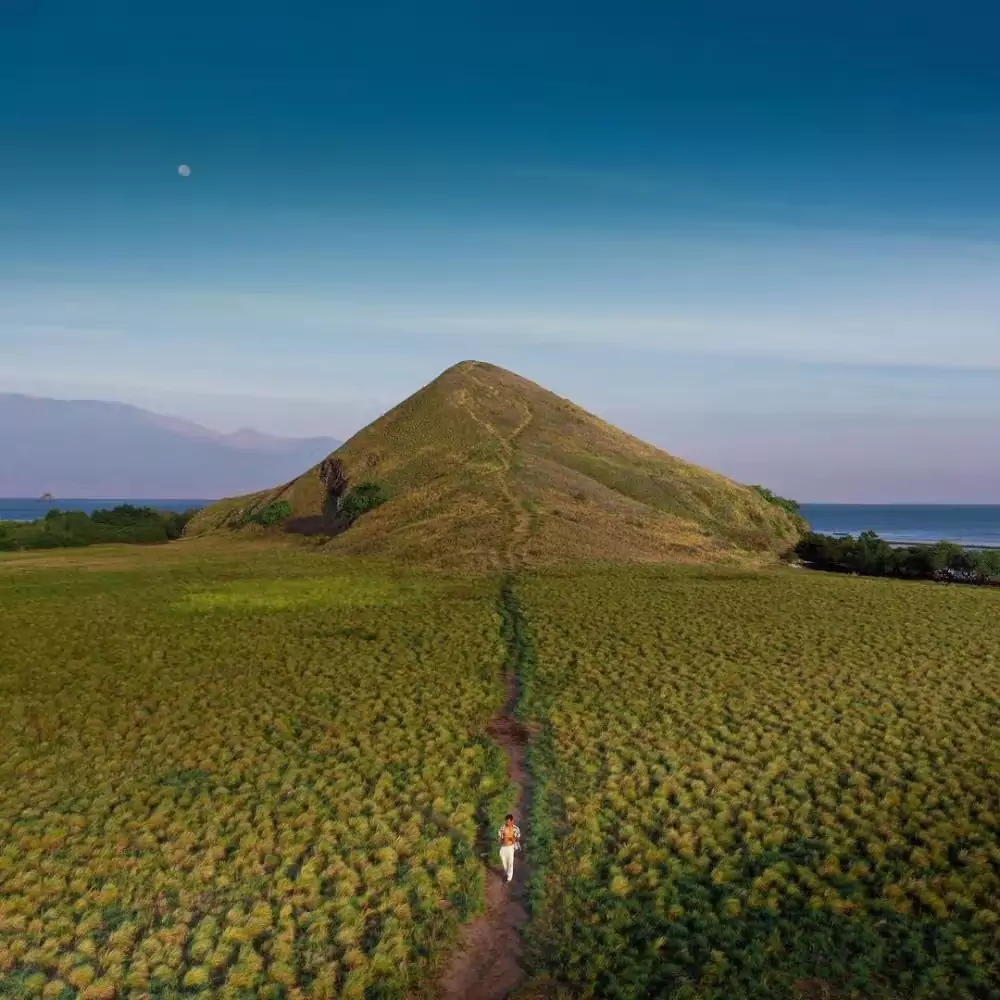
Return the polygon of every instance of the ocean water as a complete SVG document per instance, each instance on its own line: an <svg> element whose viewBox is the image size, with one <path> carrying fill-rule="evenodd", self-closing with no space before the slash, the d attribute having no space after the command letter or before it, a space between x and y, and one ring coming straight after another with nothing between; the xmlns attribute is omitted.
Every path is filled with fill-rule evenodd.
<svg viewBox="0 0 1000 1000"><path fill-rule="evenodd" d="M0 498L0 520L17 521L32 521L44 517L48 511L54 507L64 511L82 511L89 514L98 509L109 509L121 504L127 503L136 506L152 507L160 510L181 512L186 510L203 508L214 501L202 499L181 500L177 499L72 499L56 498L53 502L42 501L38 499Z"/></svg>
<svg viewBox="0 0 1000 1000"><path fill-rule="evenodd" d="M943 505L863 505L841 504L802 504L802 513L815 532L830 535L857 535L869 529L887 541L900 544L923 544L946 540L968 547L1000 548L1000 505L981 506Z"/></svg>
<svg viewBox="0 0 1000 1000"><path fill-rule="evenodd" d="M971 547L1000 547L1000 505L876 505L811 503L801 505L803 514L815 532L832 535L857 535L866 530L874 531L887 541L902 544L932 543L943 539ZM35 499L0 499L0 520L31 521L42 517L53 507L90 513L98 509L107 509L123 503L174 511L203 508L214 501L205 499L57 499L50 503Z"/></svg>

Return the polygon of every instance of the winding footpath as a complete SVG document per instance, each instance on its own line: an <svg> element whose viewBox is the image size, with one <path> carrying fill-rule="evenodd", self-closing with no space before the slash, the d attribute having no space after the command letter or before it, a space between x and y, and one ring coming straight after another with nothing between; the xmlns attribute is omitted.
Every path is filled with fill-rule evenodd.
<svg viewBox="0 0 1000 1000"><path fill-rule="evenodd" d="M504 682L506 695L503 706L487 727L487 734L505 752L509 780L517 791L512 810L526 847L516 855L513 881L507 886L502 874L495 830L488 830L485 845L487 866L485 911L462 928L460 939L436 986L435 995L443 1000L503 1000L523 985L528 976L523 966L522 930L529 920L526 884L532 868L525 860L531 849L529 824L532 798L532 777L525 760L531 732L514 716L520 696L519 676L520 654L516 641L518 608L503 597L508 629L507 640L509 645ZM520 503L509 481L518 438L530 426L533 415L527 404L520 424L507 438L476 414L466 398L462 400L473 418L502 441L502 465L497 469L502 493L511 506L513 525L504 559L506 571L511 574L519 565L532 528L532 514Z"/></svg>
<svg viewBox="0 0 1000 1000"><path fill-rule="evenodd" d="M525 883L531 867L524 862L524 852L517 853L513 882L508 886L502 877L494 831L490 831L487 843L488 863L485 912L463 927L459 944L444 972L436 994L444 1000L502 1000L524 983L527 975L521 963L523 951L521 930L529 920ZM507 698L502 710L493 720L487 730L488 734L503 750L507 757L509 778L520 791L512 811L527 843L530 835L527 826L531 805L532 781L525 760L529 732L513 715L519 693L515 669L511 668L507 676Z"/></svg>
<svg viewBox="0 0 1000 1000"><path fill-rule="evenodd" d="M500 492L511 510L512 523L510 535L503 557L505 569L509 572L519 567L523 560L524 550L534 526L534 518L528 509L519 501L511 484L511 474L518 441L521 436L532 424L534 415L529 405L521 399L518 405L524 410L519 424L508 436L504 436L497 427L478 413L465 390L461 390L457 399L465 409L472 420L498 441L501 450L499 463L495 468ZM472 378L485 394L496 395L495 389Z"/></svg>

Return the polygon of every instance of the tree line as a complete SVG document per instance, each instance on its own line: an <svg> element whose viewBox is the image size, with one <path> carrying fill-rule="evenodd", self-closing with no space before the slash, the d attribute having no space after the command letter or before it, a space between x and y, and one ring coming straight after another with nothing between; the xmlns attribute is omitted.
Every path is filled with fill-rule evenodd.
<svg viewBox="0 0 1000 1000"><path fill-rule="evenodd" d="M30 522L0 521L0 551L78 547L107 543L153 544L166 542L180 538L186 525L194 514L194 510L180 512L160 511L152 508L123 504L110 509L96 510L90 514L80 511L64 511L54 508L48 511L44 518Z"/></svg>
<svg viewBox="0 0 1000 1000"><path fill-rule="evenodd" d="M968 549L951 542L941 541L936 543L901 546L892 545L871 530L857 536L836 537L809 532L796 544L795 553L800 560L811 567L828 571L856 573L861 575L932 580L984 585L1000 585L1000 549Z"/></svg>
<svg viewBox="0 0 1000 1000"><path fill-rule="evenodd" d="M857 536L829 536L807 530L794 549L794 554L802 563L819 570L874 576L929 580L984 585L1000 585L1000 549L969 549L948 541L904 546L890 544L871 530ZM804 528L808 527L797 502L780 496L759 484L752 487L768 501L800 520Z"/></svg>

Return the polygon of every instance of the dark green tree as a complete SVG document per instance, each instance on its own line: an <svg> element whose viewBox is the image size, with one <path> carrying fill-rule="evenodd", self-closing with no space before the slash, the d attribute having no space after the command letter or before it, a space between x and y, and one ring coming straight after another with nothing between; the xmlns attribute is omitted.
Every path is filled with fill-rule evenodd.
<svg viewBox="0 0 1000 1000"><path fill-rule="evenodd" d="M285 500L278 500L267 505L257 512L253 519L258 523L265 526L273 526L279 524L286 519L292 514L292 508L289 502Z"/></svg>
<svg viewBox="0 0 1000 1000"><path fill-rule="evenodd" d="M849 556L849 566L856 572L868 575L883 576L887 574L893 562L893 548L873 531L865 531L859 536Z"/></svg>
<svg viewBox="0 0 1000 1000"><path fill-rule="evenodd" d="M929 579L978 584L1000 583L1000 550L968 550L952 542L943 541L930 545L912 545L904 548L892 546L869 530L856 538L826 536L810 532L801 539L795 549L796 555L804 562L818 569L878 576L890 576L911 579Z"/></svg>
<svg viewBox="0 0 1000 1000"><path fill-rule="evenodd" d="M352 487L343 495L340 505L340 512L352 522L365 513L383 504L390 498L389 492L385 486L377 482L367 481Z"/></svg>

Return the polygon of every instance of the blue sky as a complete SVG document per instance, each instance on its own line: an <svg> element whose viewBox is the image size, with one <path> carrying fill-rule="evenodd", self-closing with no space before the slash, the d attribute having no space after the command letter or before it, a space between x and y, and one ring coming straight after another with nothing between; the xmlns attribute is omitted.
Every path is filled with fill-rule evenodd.
<svg viewBox="0 0 1000 1000"><path fill-rule="evenodd" d="M807 500L1000 500L1000 474L990 476L1000 420L1000 8L988 3L695 4L273 3L83 3L5 4L0 22L0 391L126 400L229 429L249 424L274 432L345 436L456 361L473 357L511 367L676 453Z"/></svg>

